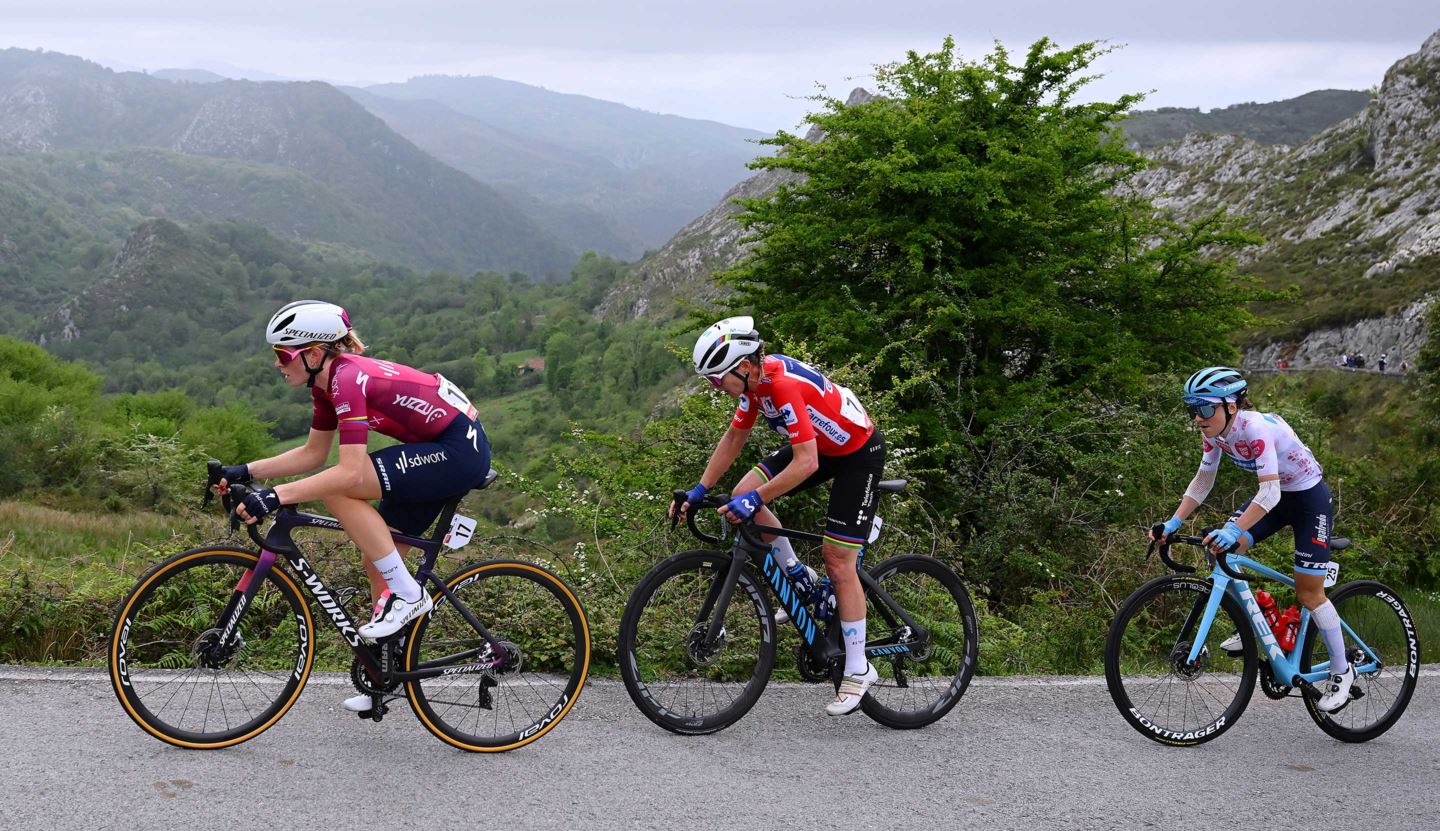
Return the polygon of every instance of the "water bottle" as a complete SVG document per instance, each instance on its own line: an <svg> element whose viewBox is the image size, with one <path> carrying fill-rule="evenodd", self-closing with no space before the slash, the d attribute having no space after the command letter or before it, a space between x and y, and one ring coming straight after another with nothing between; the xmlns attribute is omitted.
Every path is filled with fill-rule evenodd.
<svg viewBox="0 0 1440 831"><path fill-rule="evenodd" d="M1279 613L1277 605L1272 595L1264 590L1255 590L1254 595L1266 622L1278 639L1282 633L1279 627Z"/></svg>
<svg viewBox="0 0 1440 831"><path fill-rule="evenodd" d="M1292 605L1279 616L1276 632L1277 640L1284 651L1289 652L1295 646L1300 618L1300 613L1296 605Z"/></svg>
<svg viewBox="0 0 1440 831"><path fill-rule="evenodd" d="M810 600L815 609L816 618L823 621L831 619L835 615L836 603L836 597L831 579L827 576L821 579L816 585Z"/></svg>
<svg viewBox="0 0 1440 831"><path fill-rule="evenodd" d="M797 597L809 597L814 589L814 582L807 567L796 558L792 557L784 566L786 573L794 587Z"/></svg>

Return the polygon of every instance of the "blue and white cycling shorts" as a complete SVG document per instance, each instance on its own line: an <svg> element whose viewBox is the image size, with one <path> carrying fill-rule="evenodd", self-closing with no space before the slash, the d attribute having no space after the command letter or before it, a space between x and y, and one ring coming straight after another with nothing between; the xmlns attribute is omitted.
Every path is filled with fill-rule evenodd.
<svg viewBox="0 0 1440 831"><path fill-rule="evenodd" d="M399 444L369 453L375 467L383 495L378 507L379 512L389 526L407 535L419 536L433 523L448 500L480 484L490 469L490 447L482 425L461 414L433 441Z"/></svg>
<svg viewBox="0 0 1440 831"><path fill-rule="evenodd" d="M1288 525L1293 529L1295 545L1294 566L1295 573L1324 575L1330 558L1329 540L1332 527L1332 496L1327 484L1322 480L1310 488L1300 491L1282 492L1280 502L1249 530L1257 544ZM1236 520L1252 502L1248 500L1232 512L1231 519Z"/></svg>

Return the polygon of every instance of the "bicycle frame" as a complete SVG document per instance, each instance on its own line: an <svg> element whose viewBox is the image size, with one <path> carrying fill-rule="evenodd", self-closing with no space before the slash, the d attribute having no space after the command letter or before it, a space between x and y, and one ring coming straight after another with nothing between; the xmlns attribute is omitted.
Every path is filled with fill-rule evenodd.
<svg viewBox="0 0 1440 831"><path fill-rule="evenodd" d="M1312 684L1329 676L1329 660L1318 663L1308 672L1300 672L1299 659L1311 620L1309 609L1302 609L1295 643L1288 655L1279 645L1246 581L1236 579L1226 572L1218 557L1211 574L1212 590L1203 606L1196 635L1192 640L1188 660L1192 665L1198 661L1224 594L1229 594L1237 600L1244 611L1271 667L1272 676L1280 683L1290 686L1300 686L1301 681ZM1295 582L1293 578L1243 555L1232 554L1227 557L1231 568L1250 571L1294 588ZM1369 659L1355 667L1357 674L1374 673L1382 667L1375 653L1342 618L1341 627ZM1181 629L1182 640L1195 623L1194 617L1201 607L1199 603Z"/></svg>
<svg viewBox="0 0 1440 831"><path fill-rule="evenodd" d="M436 609L448 600L456 610L486 641L487 645L429 661L410 671L397 671L391 666L394 651L386 647L388 643L403 644L403 637L371 647L362 639L355 624L329 587L302 554L290 535L295 528L344 529L334 518L298 512L287 507L277 512L269 532L262 539L254 526L247 526L247 532L260 548L259 562L242 576L220 617L221 643L228 643L255 594L279 558L283 557L307 591L321 607L373 681L379 684L485 671L495 668L505 660L506 651L500 642L432 571L443 544L442 538L425 539L394 533L394 540L422 550L424 556L414 579L422 585L428 581L443 595L436 603ZM438 527L447 527L458 503L447 505ZM488 652L494 657L458 666L454 664Z"/></svg>
<svg viewBox="0 0 1440 831"><path fill-rule="evenodd" d="M710 620L704 643L713 645L720 639L725 612L738 584L740 573L747 561L753 565L790 616L790 622L815 657L827 664L844 657L838 627L830 626L826 632L833 631L834 637L820 638L818 624L806 605L806 601L782 566L774 558L771 546L759 537L758 533L770 533L796 540L821 542L821 535L746 523L740 526L740 533L732 547L730 568L724 579L713 582L697 617L697 624ZM901 621L915 634L915 641L923 643L928 634L860 565L857 558L857 573L863 587L878 601L876 605L880 614L893 629ZM910 642L866 645L866 658L910 654Z"/></svg>

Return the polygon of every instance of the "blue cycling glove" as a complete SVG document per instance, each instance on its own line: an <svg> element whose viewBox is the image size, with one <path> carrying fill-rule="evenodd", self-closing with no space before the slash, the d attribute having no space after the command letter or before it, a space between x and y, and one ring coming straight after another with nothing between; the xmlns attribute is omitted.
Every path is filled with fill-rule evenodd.
<svg viewBox="0 0 1440 831"><path fill-rule="evenodd" d="M1209 535L1208 540L1223 550L1228 550L1234 547L1242 536L1249 535L1235 523L1231 520L1221 528L1214 531Z"/></svg>
<svg viewBox="0 0 1440 831"><path fill-rule="evenodd" d="M1164 523L1163 528L1165 536L1173 535L1182 525L1182 519L1177 515L1172 517Z"/></svg>
<svg viewBox="0 0 1440 831"><path fill-rule="evenodd" d="M733 516L740 520L749 520L765 503L759 495L757 490L733 497L727 504L727 509Z"/></svg>
<svg viewBox="0 0 1440 831"><path fill-rule="evenodd" d="M709 490L706 486L698 483L686 493L685 501L692 505L698 504L707 494Z"/></svg>
<svg viewBox="0 0 1440 831"><path fill-rule="evenodd" d="M267 487L246 495L242 502L248 515L253 518L258 519L279 508L281 504L275 489Z"/></svg>

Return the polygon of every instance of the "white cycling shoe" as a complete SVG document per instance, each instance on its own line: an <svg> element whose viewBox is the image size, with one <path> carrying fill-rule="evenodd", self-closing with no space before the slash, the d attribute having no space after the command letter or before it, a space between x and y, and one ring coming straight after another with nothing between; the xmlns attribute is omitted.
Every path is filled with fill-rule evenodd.
<svg viewBox="0 0 1440 831"><path fill-rule="evenodd" d="M1326 712L1333 712L1339 709L1349 702L1351 688L1356 678L1356 672L1352 663L1345 673L1332 675L1326 690L1326 694L1316 702L1317 709Z"/></svg>
<svg viewBox="0 0 1440 831"><path fill-rule="evenodd" d="M777 625L782 625L790 621L789 611L782 607L777 609L774 613L774 620ZM819 580L819 575L814 569L806 565L805 568L812 586L816 585Z"/></svg>
<svg viewBox="0 0 1440 831"><path fill-rule="evenodd" d="M868 690L878 679L878 672L872 664L867 662L866 671L860 675L845 675L836 693L836 697L826 708L826 712L833 716L846 715L859 707L861 701Z"/></svg>
<svg viewBox="0 0 1440 831"><path fill-rule="evenodd" d="M1237 632L1221 643L1220 648L1225 652L1232 657L1243 655L1243 646L1240 634Z"/></svg>
<svg viewBox="0 0 1440 831"><path fill-rule="evenodd" d="M359 713L368 711L372 709L372 697L367 694L360 694L345 700L341 705L348 711Z"/></svg>
<svg viewBox="0 0 1440 831"><path fill-rule="evenodd" d="M406 625L422 615L428 613L433 607L433 602L430 596L422 591L422 595L418 600L408 601L386 590L377 604L372 621L358 628L358 633L363 637L374 641L393 635Z"/></svg>

